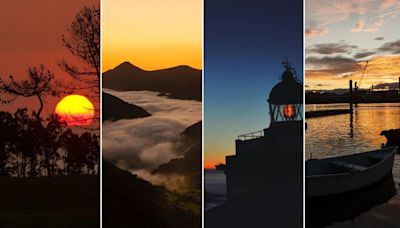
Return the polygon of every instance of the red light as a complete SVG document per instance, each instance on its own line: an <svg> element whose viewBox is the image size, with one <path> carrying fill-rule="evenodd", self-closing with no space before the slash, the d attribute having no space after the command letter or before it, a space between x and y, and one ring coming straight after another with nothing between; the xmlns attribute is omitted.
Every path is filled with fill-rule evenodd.
<svg viewBox="0 0 400 228"><path fill-rule="evenodd" d="M295 107L293 104L289 104L285 105L283 109L284 117L287 119L292 119L296 116L296 112Z"/></svg>

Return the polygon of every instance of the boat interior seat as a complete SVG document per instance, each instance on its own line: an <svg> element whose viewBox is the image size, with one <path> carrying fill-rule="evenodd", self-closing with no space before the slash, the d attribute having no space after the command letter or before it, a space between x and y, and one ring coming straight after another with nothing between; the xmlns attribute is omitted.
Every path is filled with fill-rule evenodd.
<svg viewBox="0 0 400 228"><path fill-rule="evenodd" d="M355 171L362 171L366 169L367 169L367 167L359 165L352 163L350 163L342 161L330 161L329 164L340 167L341 168L343 168Z"/></svg>
<svg viewBox="0 0 400 228"><path fill-rule="evenodd" d="M368 158L372 160L381 161L385 158L377 155L369 155Z"/></svg>

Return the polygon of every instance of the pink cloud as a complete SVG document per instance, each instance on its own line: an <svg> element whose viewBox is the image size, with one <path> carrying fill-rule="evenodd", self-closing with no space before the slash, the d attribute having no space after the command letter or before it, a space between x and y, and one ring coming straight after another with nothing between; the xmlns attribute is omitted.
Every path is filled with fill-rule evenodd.
<svg viewBox="0 0 400 228"><path fill-rule="evenodd" d="M350 31L353 32L361 32L363 29L365 25L364 19L360 19Z"/></svg>
<svg viewBox="0 0 400 228"><path fill-rule="evenodd" d="M328 33L328 29L316 28L306 28L305 31L305 36L307 37L322 36L327 34Z"/></svg>
<svg viewBox="0 0 400 228"><path fill-rule="evenodd" d="M362 18L353 26L348 29L352 32L374 32L381 29L388 17L395 17L400 15L400 1L396 0L382 0L378 1L374 0L340 0L332 1L306 0L306 23L307 27L317 27L322 29L327 28L331 25L341 23L353 23L351 19L355 17Z"/></svg>

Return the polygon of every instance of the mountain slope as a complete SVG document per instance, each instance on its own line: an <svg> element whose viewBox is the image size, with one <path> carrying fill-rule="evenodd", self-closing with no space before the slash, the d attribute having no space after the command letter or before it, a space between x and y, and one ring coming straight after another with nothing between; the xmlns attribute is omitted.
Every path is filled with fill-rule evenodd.
<svg viewBox="0 0 400 228"><path fill-rule="evenodd" d="M103 99L103 110L102 108L103 121L108 120L114 121L122 119L128 119L141 118L151 116L151 114L147 112L147 111L140 107L132 104L127 103L124 101L116 97L106 93L102 93Z"/></svg>
<svg viewBox="0 0 400 228"><path fill-rule="evenodd" d="M126 171L120 169L103 160L103 223L104 227L149 227L153 228L161 227L165 228L174 227L201 227L200 217L179 206L179 201L182 201L179 195L174 195L175 193L166 191L163 187L155 186Z"/></svg>
<svg viewBox="0 0 400 228"><path fill-rule="evenodd" d="M135 91L146 90L160 92L160 95L164 95L172 98L190 100L196 100L201 101L202 97L202 93L201 89L202 83L202 75L201 70L194 69L188 66L179 66L166 69L151 71L146 71L135 66L128 62L124 62L115 68L104 73L103 74L103 87L116 90L131 91Z"/></svg>
<svg viewBox="0 0 400 228"><path fill-rule="evenodd" d="M182 143L178 149L179 150L185 150L186 152L183 158L173 159L167 163L161 165L152 173L165 174L178 174L186 176L186 184L188 188L201 189L201 185L202 153L201 149L202 147L202 122L200 121L189 127L182 132Z"/></svg>

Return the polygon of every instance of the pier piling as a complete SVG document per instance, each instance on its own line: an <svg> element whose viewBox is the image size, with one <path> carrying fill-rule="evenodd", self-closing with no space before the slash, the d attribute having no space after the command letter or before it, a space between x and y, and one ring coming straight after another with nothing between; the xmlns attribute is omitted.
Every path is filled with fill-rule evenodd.
<svg viewBox="0 0 400 228"><path fill-rule="evenodd" d="M353 90L352 86L353 86L352 80L349 80L349 97L350 111L352 114L353 110Z"/></svg>

